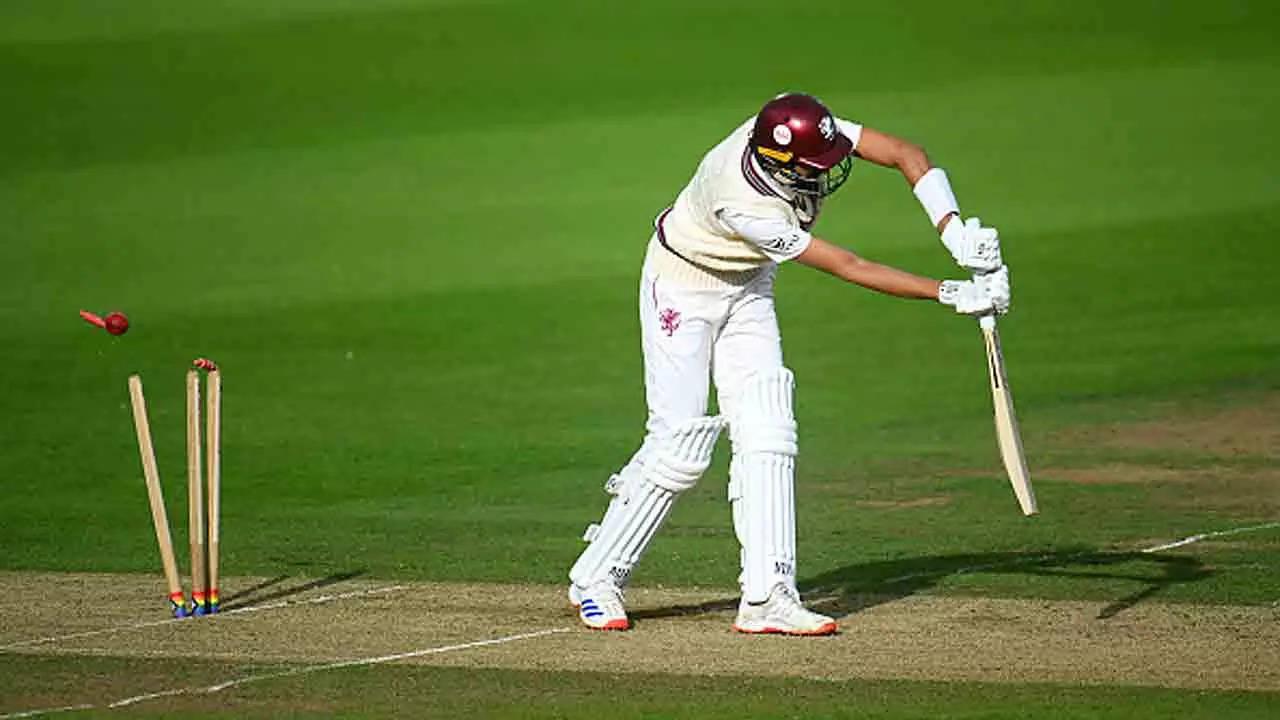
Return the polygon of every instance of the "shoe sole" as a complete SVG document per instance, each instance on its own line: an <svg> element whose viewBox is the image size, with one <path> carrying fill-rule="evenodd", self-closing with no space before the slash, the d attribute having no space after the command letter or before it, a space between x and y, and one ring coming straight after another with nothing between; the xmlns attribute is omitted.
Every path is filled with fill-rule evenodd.
<svg viewBox="0 0 1280 720"><path fill-rule="evenodd" d="M734 629L736 632L744 634L777 634L791 636L823 636L835 634L838 630L838 626L834 622L825 624L814 630L803 630L787 629L771 626L767 626L758 629L754 628L745 628L735 624Z"/></svg>
<svg viewBox="0 0 1280 720"><path fill-rule="evenodd" d="M583 621L584 626L591 630L604 631L621 631L628 630L630 626L628 620L612 620L602 626L591 625Z"/></svg>

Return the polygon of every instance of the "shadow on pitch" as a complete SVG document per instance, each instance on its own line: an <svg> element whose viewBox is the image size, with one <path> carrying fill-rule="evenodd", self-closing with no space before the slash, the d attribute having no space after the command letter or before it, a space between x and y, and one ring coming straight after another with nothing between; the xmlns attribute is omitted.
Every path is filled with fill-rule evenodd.
<svg viewBox="0 0 1280 720"><path fill-rule="evenodd" d="M291 576L285 575L277 576L263 581L255 585L222 598L220 606L224 609L231 609L283 599L316 589L347 581L364 575L367 571L362 569L336 573L325 577L286 587L277 587L288 580Z"/></svg>
<svg viewBox="0 0 1280 720"><path fill-rule="evenodd" d="M1214 573L1195 558L1135 552L1105 552L1071 549L1044 552L962 554L941 556L924 556L850 565L800 581L799 586L807 605L815 610L841 618L878 605L930 590L949 578L967 574L1014 574L1087 580L1117 580L1141 583L1143 587L1110 603L1099 612L1098 619L1109 618L1159 594L1168 588L1205 579ZM735 610L739 599L735 596L702 603L641 610L630 614L637 619L686 616Z"/></svg>

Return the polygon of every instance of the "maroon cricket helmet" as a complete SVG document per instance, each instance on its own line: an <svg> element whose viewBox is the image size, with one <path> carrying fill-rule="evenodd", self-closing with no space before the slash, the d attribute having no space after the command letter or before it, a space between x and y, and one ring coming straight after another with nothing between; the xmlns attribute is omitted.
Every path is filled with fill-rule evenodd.
<svg viewBox="0 0 1280 720"><path fill-rule="evenodd" d="M829 109L815 97L801 93L787 93L770 100L757 115L750 142L754 153L761 165L783 183L793 186L798 192L827 196L843 183L851 166L852 141L840 132ZM800 173L797 168L805 168L810 172Z"/></svg>

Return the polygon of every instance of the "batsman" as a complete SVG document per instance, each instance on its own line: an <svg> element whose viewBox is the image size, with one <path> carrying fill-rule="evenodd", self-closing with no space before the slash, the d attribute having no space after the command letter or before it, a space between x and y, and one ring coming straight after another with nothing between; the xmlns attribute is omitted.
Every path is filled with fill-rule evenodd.
<svg viewBox="0 0 1280 720"><path fill-rule="evenodd" d="M835 116L818 99L794 92L773 98L703 157L693 176L672 205L658 215L642 269L638 295L648 417L643 442L626 465L604 484L611 497L600 523L590 525L583 538L589 543L570 570L569 597L586 627L611 631L630 628L622 589L679 495L693 487L709 465L717 439L726 428L732 449L727 496L740 549L740 603L733 629L750 634L827 635L837 631L835 619L806 609L797 590L794 476L798 446L793 401L794 375L784 364L774 301L774 278L778 264L793 260L871 290L898 297L933 300L969 316L1005 313L1010 303L1009 271L1002 261L997 232L974 218L963 218L945 170L932 166L924 150L913 143ZM880 264L811 234L827 198L845 183L855 158L902 173L947 251L971 278L939 281ZM713 383L720 415L707 415Z"/></svg>

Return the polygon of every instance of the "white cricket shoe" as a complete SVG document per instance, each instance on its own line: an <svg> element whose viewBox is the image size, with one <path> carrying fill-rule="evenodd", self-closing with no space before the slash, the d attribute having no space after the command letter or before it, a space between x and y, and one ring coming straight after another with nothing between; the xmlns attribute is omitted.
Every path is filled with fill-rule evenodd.
<svg viewBox="0 0 1280 720"><path fill-rule="evenodd" d="M609 580L600 580L584 589L571 582L569 589L569 598L571 603L578 611L581 621L589 628L599 630L629 630L630 624L624 607L622 590Z"/></svg>
<svg viewBox="0 0 1280 720"><path fill-rule="evenodd" d="M796 590L780 583L775 585L766 601L759 604L751 604L742 600L734 627L737 632L752 634L780 634L806 636L829 635L837 632L837 624L833 618L807 610L802 604Z"/></svg>

